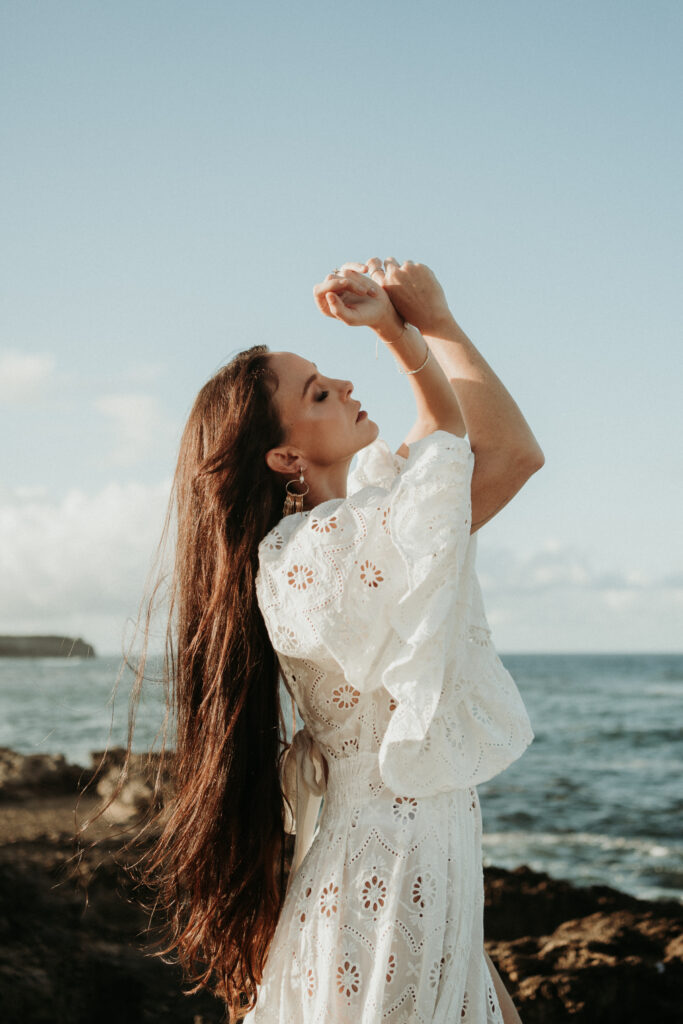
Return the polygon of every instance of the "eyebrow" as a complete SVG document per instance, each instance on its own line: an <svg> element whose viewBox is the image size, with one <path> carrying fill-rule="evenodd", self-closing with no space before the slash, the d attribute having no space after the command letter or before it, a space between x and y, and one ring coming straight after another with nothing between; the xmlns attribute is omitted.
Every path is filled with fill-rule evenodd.
<svg viewBox="0 0 683 1024"><path fill-rule="evenodd" d="M315 379L318 375L317 372L309 377L305 382L302 394L302 398L305 397L307 390L309 386ZM318 369L315 363L312 365L316 366L316 370Z"/></svg>

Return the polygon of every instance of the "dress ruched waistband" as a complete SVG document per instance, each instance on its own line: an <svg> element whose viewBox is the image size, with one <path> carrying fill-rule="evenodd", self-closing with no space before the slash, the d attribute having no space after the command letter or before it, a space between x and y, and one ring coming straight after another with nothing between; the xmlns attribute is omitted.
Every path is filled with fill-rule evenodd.
<svg viewBox="0 0 683 1024"><path fill-rule="evenodd" d="M324 797L326 807L336 811L375 800L383 793L388 791L382 781L380 774L378 756L372 753L357 753L341 758L327 758L328 772L327 785Z"/></svg>

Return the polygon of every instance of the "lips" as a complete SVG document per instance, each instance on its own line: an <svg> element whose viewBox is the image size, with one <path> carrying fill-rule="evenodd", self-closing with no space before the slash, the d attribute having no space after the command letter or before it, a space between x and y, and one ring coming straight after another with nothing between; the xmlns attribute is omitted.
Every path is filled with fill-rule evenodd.
<svg viewBox="0 0 683 1024"><path fill-rule="evenodd" d="M367 417L367 413L364 409L360 409L358 414L356 418L356 422L357 422L361 419Z"/></svg>

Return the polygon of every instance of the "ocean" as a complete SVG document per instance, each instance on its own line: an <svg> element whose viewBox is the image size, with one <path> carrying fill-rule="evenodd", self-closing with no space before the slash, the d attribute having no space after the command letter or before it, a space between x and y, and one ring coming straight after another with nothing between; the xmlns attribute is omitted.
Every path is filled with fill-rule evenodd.
<svg viewBox="0 0 683 1024"><path fill-rule="evenodd" d="M484 863L510 868L523 864L579 884L607 884L643 898L683 900L683 731L680 724L683 699L683 655L501 655L525 701L536 737L522 758L498 776L479 787L484 825ZM23 753L63 753L70 762L90 765L90 752L126 742L128 685L125 676L112 712L111 694L120 659L106 657L91 659L0 659L0 744ZM163 701L160 685L150 683L139 708L134 750L145 750L152 743L162 721Z"/></svg>

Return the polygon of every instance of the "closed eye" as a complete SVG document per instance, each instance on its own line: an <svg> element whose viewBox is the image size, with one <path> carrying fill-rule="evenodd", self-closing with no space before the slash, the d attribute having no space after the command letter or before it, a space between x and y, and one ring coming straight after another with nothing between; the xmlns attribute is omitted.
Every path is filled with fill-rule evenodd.
<svg viewBox="0 0 683 1024"><path fill-rule="evenodd" d="M327 391L323 391L316 397L316 401L321 401L325 399L328 396L329 392Z"/></svg>

